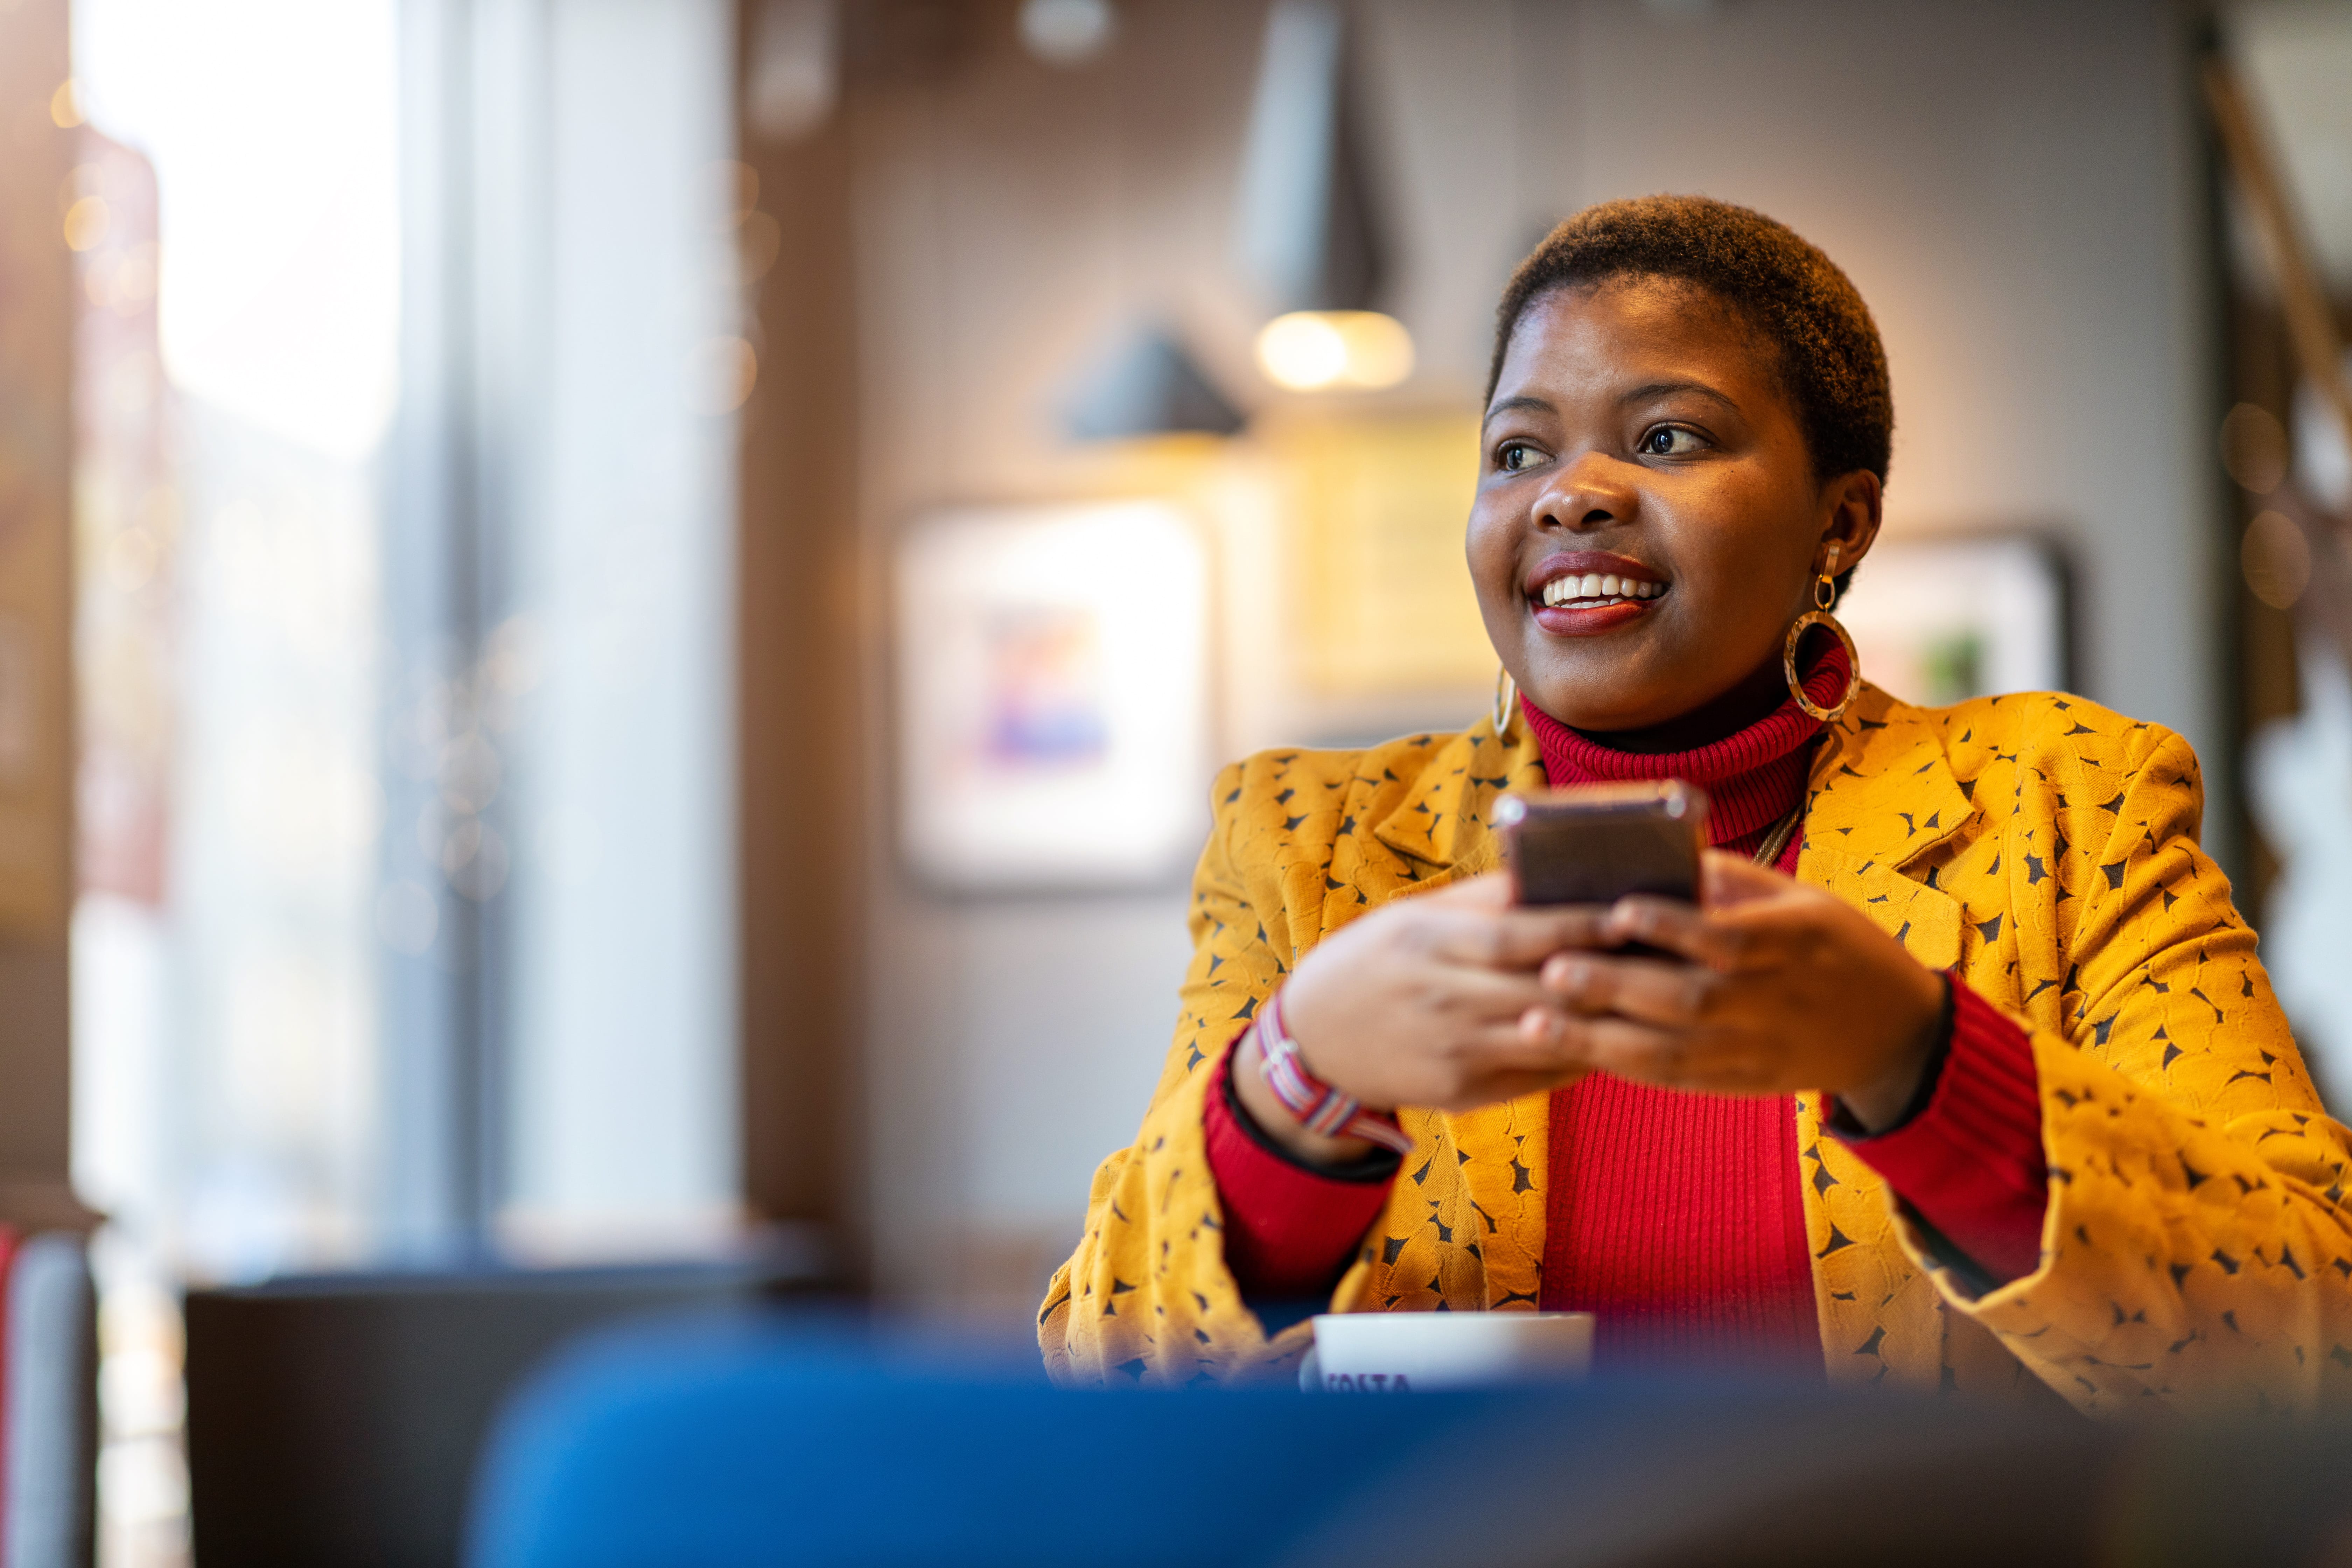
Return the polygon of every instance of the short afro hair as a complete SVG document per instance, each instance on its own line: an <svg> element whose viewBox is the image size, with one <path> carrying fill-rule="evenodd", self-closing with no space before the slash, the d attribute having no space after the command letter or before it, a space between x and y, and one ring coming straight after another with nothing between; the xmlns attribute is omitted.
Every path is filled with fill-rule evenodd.
<svg viewBox="0 0 2352 1568"><path fill-rule="evenodd" d="M1706 289L1747 320L1774 350L1817 476L1823 479L1864 469L1887 479L1893 425L1891 390L1883 345L1870 312L1850 279L1822 251L1780 223L1746 207L1702 196L1655 195L1591 205L1559 224L1516 269L1502 295L1486 402L1491 402L1512 334L1528 307L1550 291L1633 277L1673 279Z"/></svg>

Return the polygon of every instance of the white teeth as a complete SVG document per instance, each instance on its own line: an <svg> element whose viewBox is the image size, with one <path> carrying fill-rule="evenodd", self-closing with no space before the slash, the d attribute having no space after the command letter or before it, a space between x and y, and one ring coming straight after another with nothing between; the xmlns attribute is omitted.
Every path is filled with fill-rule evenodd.
<svg viewBox="0 0 2352 1568"><path fill-rule="evenodd" d="M1589 574L1561 577L1546 584L1541 592L1540 600L1545 606L1557 606L1581 600L1623 599L1641 600L1654 598L1663 593L1665 584L1612 574Z"/></svg>

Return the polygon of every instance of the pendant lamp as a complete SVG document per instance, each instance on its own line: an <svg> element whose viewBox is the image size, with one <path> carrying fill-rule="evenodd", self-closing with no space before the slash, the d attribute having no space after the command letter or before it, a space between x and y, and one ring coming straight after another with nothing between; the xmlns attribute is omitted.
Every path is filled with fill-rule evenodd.
<svg viewBox="0 0 2352 1568"><path fill-rule="evenodd" d="M1348 7L1339 0L1278 0L1270 9L1239 184L1235 228L1236 262L1273 314L1258 338L1258 361L1271 381L1291 390L1382 387L1403 380L1413 364L1411 340L1403 326L1377 310L1388 276L1388 249L1375 200Z"/></svg>
<svg viewBox="0 0 2352 1568"><path fill-rule="evenodd" d="M1128 328L1080 378L1063 406L1063 425L1071 437L1083 440L1129 438L1182 433L1233 434L1242 427L1243 416L1209 379L1176 336L1163 325L1150 323Z"/></svg>

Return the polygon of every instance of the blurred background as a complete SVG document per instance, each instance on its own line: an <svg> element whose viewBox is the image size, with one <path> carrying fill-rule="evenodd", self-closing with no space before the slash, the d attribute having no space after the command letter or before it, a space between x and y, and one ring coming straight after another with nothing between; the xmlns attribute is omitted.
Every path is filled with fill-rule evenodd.
<svg viewBox="0 0 2352 1568"><path fill-rule="evenodd" d="M2325 363L2352 290L2352 5L2310 0L0 0L0 1219L92 1233L104 1357L100 1544L115 1565L187 1560L182 1295L319 1274L763 1259L889 1302L1020 1328L1076 1233L1092 1165L1129 1136L1160 1068L1211 774L1247 751L1465 726L1491 707L1496 671L1460 561L1495 296L1514 263L1561 216L1611 196L1695 191L1759 206L1819 244L1855 279L1886 338L1899 408L1886 539L1851 601L1866 673L1917 701L2059 684L2186 734L2206 764L2206 843L2233 879L2324 1086L2352 1095L2352 591L2339 537L2352 472ZM2218 137L2200 71L2228 62L2263 158Z"/></svg>

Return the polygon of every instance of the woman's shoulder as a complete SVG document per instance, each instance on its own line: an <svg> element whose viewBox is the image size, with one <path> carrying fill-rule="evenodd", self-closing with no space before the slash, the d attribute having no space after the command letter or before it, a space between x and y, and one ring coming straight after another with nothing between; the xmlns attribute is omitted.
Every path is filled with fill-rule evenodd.
<svg viewBox="0 0 2352 1568"><path fill-rule="evenodd" d="M1400 815L1413 814L1416 832L1434 827L1444 839L1445 816L1503 786L1512 755L1484 722L1465 731L1422 731L1356 749L1284 747L1261 751L1224 767L1215 782L1213 803L1220 826L1235 848L1273 841L1286 844L1330 840L1380 828Z"/></svg>
<svg viewBox="0 0 2352 1568"><path fill-rule="evenodd" d="M2111 884L2128 854L2105 853L2109 846L2141 845L2147 848L2198 836L2204 800L2196 759L2187 743L2168 729L2065 692L2008 693L1935 708L1907 704L1875 688L1866 688L1836 723L1834 749L1818 760L1807 815L1808 852L1858 867L1909 865L1933 854L1949 862L1966 858L1965 847L1996 835L2018 851L1988 858L1990 864L2029 867L2028 886L2043 880L2031 869L2037 858L2054 879L2041 892L2054 899Z"/></svg>
<svg viewBox="0 0 2352 1568"><path fill-rule="evenodd" d="M1351 787L1404 795L1442 757L1473 744L1476 735L1488 732L1483 725L1478 731L1419 732L1360 748L1278 747L1260 751L1228 764L1218 775L1215 800L1221 816L1232 808L1289 816L1322 804L1317 795L1344 793Z"/></svg>
<svg viewBox="0 0 2352 1568"><path fill-rule="evenodd" d="M2081 695L2063 691L2025 691L1979 697L1945 706L1915 706L1866 685L1845 723L1865 742L1883 734L1913 742L1933 738L1959 778L1970 778L1996 763L2011 764L2021 775L2048 782L2125 780L2156 769L2166 782L2202 792L2198 763L2189 744L2167 726L2125 715Z"/></svg>

